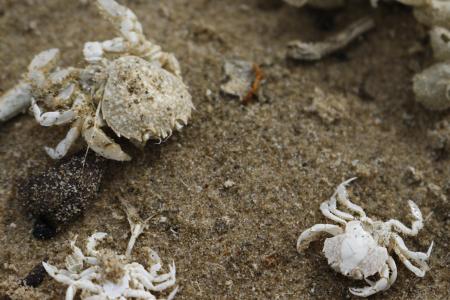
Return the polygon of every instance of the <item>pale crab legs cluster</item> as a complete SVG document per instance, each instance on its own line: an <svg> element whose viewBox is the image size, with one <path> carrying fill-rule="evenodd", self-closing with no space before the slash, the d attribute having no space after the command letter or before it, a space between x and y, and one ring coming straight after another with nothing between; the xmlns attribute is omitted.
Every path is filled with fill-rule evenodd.
<svg viewBox="0 0 450 300"><path fill-rule="evenodd" d="M416 236L423 227L423 219L421 211L413 201L408 202L412 214L415 219L410 229L398 220L390 220L386 222L373 220L367 216L362 208L349 201L345 186L356 178L352 178L340 184L331 198L320 206L321 211L324 216L340 224L341 225L323 224L317 224L306 230L299 237L297 243L297 251L302 252L314 240L319 239L323 232L334 236L325 240L323 250L328 262L333 269L348 277L359 280L364 279L370 286L362 288L350 288L351 293L358 296L365 297L390 288L397 278L397 268L394 260L389 254L392 250L407 268L419 277L423 277L429 268L427 263L433 247L433 242L426 253L412 251L408 249L399 233L409 236ZM367 277L378 275L379 279L375 283ZM338 209L337 204L343 205L350 213Z"/></svg>
<svg viewBox="0 0 450 300"><path fill-rule="evenodd" d="M81 290L81 299L102 300L118 299L123 300L133 298L151 300L156 300L154 293L160 293L174 286L176 282L176 270L174 262L169 267L169 273L159 274L162 267L161 259L154 250L148 248L149 269L136 262L132 262L131 253L136 240L146 227L148 219L143 221L138 217L133 207L125 206L131 231L131 235L125 255L119 255L109 249L96 250L96 245L108 235L103 232L96 232L89 237L86 244L86 256L80 248L75 245L77 237L69 243L73 253L65 258L65 269L60 269L48 263L43 263L44 268L49 275L58 282L67 285L66 300L73 300L79 290ZM175 287L168 295L167 300L174 299L179 287Z"/></svg>
<svg viewBox="0 0 450 300"><path fill-rule="evenodd" d="M180 130L189 120L193 106L190 93L182 80L179 63L173 54L163 52L160 47L147 40L143 33L142 27L134 13L129 9L112 0L96 0L97 8L121 36L104 42L89 42L85 44L83 52L86 64L84 69L70 67L66 68L58 68L59 49L51 49L38 54L32 61L22 81L0 98L0 121L4 121L25 110L31 105L35 119L43 126L71 124L71 128L64 139L54 148L47 147L46 151L51 158L58 159L66 155L73 143L82 135L89 148L106 158L121 161L131 159L113 139L106 135L101 128L107 126L119 137L123 136L137 145L144 146L149 139L161 141L169 137L173 130Z"/></svg>

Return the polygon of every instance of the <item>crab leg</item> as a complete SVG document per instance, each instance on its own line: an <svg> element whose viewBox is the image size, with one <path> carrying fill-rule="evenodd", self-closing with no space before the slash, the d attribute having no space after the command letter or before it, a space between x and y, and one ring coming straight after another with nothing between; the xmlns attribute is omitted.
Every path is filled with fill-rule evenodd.
<svg viewBox="0 0 450 300"><path fill-rule="evenodd" d="M144 220L141 219L135 207L134 207L122 200L121 203L125 212L127 216L127 219L129 223L131 234L130 240L129 240L125 254L126 256L130 256L135 243L138 237L142 234L144 230L148 228L148 222L153 216L148 217ZM159 258L154 251L154 256L155 254L159 261Z"/></svg>
<svg viewBox="0 0 450 300"><path fill-rule="evenodd" d="M337 203L342 204L351 211L355 212L359 214L361 218L366 218L366 215L363 209L359 206L353 203L348 199L348 195L345 186L357 178L356 177L348 180L340 184L337 188L335 192L329 200L321 204L320 208L324 216L333 220L336 222L343 224L350 220L354 220L354 216L350 214L337 209Z"/></svg>
<svg viewBox="0 0 450 300"><path fill-rule="evenodd" d="M340 223L344 225L346 224L346 222L345 218L336 216L336 215L332 213L333 207L330 207L330 203L329 201L325 201L320 205L320 209L323 215L328 218L338 223Z"/></svg>
<svg viewBox="0 0 450 300"><path fill-rule="evenodd" d="M72 300L74 297L77 291L76 287L74 285L70 285L67 289L66 293L65 300Z"/></svg>
<svg viewBox="0 0 450 300"><path fill-rule="evenodd" d="M32 108L33 113L36 120L40 125L45 126L49 126L66 124L71 122L77 117L76 113L72 110L47 112L43 113L41 109L36 102L35 98L31 98Z"/></svg>
<svg viewBox="0 0 450 300"><path fill-rule="evenodd" d="M181 68L179 62L173 53L161 52L158 58L158 59L161 65L161 67L181 78Z"/></svg>
<svg viewBox="0 0 450 300"><path fill-rule="evenodd" d="M156 300L156 297L149 292L141 290L127 289L126 289L123 294L126 298L126 299L130 298L145 299L152 300Z"/></svg>
<svg viewBox="0 0 450 300"><path fill-rule="evenodd" d="M148 226L145 224L131 224L131 222L130 221L131 232L131 236L128 244L127 247L125 255L128 256L130 256L135 243L137 239L142 233L146 228Z"/></svg>
<svg viewBox="0 0 450 300"><path fill-rule="evenodd" d="M347 180L339 185L335 193L335 196L337 193L337 199L339 203L345 206L350 210L359 214L361 218L365 218L367 216L366 215L363 209L359 206L353 203L349 200L347 191L346 190L346 186L353 181L357 179L358 178L354 177L352 178Z"/></svg>
<svg viewBox="0 0 450 300"><path fill-rule="evenodd" d="M34 86L41 88L44 86L45 81L47 73L54 69L59 61L60 55L59 49L55 48L47 50L42 52L35 56L31 62L28 67L28 73L25 79L30 82Z"/></svg>
<svg viewBox="0 0 450 300"><path fill-rule="evenodd" d="M6 92L0 99L0 122L4 122L12 118L18 114L26 110L30 104L31 98L31 85L25 82L21 82L14 87Z"/></svg>
<svg viewBox="0 0 450 300"><path fill-rule="evenodd" d="M90 255L94 256L94 257L98 255L98 251L95 249L98 241L102 241L107 235L107 233L103 232L96 232L89 237L86 245L87 253Z"/></svg>
<svg viewBox="0 0 450 300"><path fill-rule="evenodd" d="M62 139L56 147L56 148L45 147L45 150L48 155L53 159L60 159L65 156L70 148L80 135L81 127L82 123L81 119L79 119L72 124L70 129L63 140Z"/></svg>
<svg viewBox="0 0 450 300"><path fill-rule="evenodd" d="M83 123L82 132L84 138L90 148L97 153L106 158L115 160L120 161L127 161L132 159L129 155L122 151L121 147L116 143L101 130L97 125L94 117L87 117Z"/></svg>
<svg viewBox="0 0 450 300"><path fill-rule="evenodd" d="M420 210L416 204L413 201L409 200L408 203L410 207L412 215L414 216L416 220L412 222L412 224L411 228L409 228L399 221L397 220L392 219L387 222L386 223L391 226L392 226L398 231L402 233L410 236L414 236L417 235L419 230L423 228L423 219L422 214Z"/></svg>
<svg viewBox="0 0 450 300"><path fill-rule="evenodd" d="M149 289L156 291L162 291L172 286L176 283L176 268L174 262L173 264L169 266L169 273L164 275L168 275L169 277L167 280Z"/></svg>
<svg viewBox="0 0 450 300"><path fill-rule="evenodd" d="M426 262L429 258L432 250L433 244L432 242L427 252L428 253L415 252L408 250L402 239L398 235L395 239L395 245L394 250L400 259L406 267L418 277L423 277L428 269L429 271L429 267ZM411 262L410 259L417 263L419 267L414 266Z"/></svg>
<svg viewBox="0 0 450 300"><path fill-rule="evenodd" d="M371 286L363 288L351 288L349 289L351 293L357 296L363 297L367 297L376 293L389 289L390 287L395 281L397 277L397 268L395 262L391 256L389 256L387 262L383 268L379 273L381 278L377 281L375 283L371 283ZM389 274L390 272L391 270L391 274Z"/></svg>
<svg viewBox="0 0 450 300"><path fill-rule="evenodd" d="M28 72L25 77L25 79L21 81L15 86L4 94L0 99L0 122L5 122L18 114L25 111L29 107L31 100L31 90L33 85L41 86L45 80L45 73L49 71L55 67L59 59L59 49L50 49L40 53L34 57L28 67Z"/></svg>
<svg viewBox="0 0 450 300"><path fill-rule="evenodd" d="M394 235L393 234L395 243L397 247L408 257L418 262L423 262L429 259L434 243L434 242L431 243L428 250L427 249L427 253L410 251L406 246L403 240L399 235L395 234Z"/></svg>
<svg viewBox="0 0 450 300"><path fill-rule="evenodd" d="M317 224L304 231L299 237L297 241L297 251L300 252L307 248L311 242L319 238L321 233L327 233L332 235L335 236L343 233L343 229L340 227L336 225L328 224Z"/></svg>
<svg viewBox="0 0 450 300"><path fill-rule="evenodd" d="M142 57L151 62L157 62L163 68L181 78L181 69L178 61L174 55L170 53L163 52L159 46L147 40L143 32L142 26L137 17L131 10L126 7L119 4L113 0L97 0L97 6L100 11L110 23L114 26L121 36L113 39L102 42L90 42L85 44L84 54L85 58L88 62L93 62L100 61L104 52L123 53L128 53Z"/></svg>
<svg viewBox="0 0 450 300"><path fill-rule="evenodd" d="M100 61L102 59L104 52L122 53L129 52L133 53L134 52L153 52L156 50L160 51L159 47L147 41L143 33L142 26L133 12L126 7L120 5L113 0L97 0L97 6L99 10L112 25L114 26L121 36L113 39L101 42L89 42L85 44L83 52L86 61L93 63Z"/></svg>
<svg viewBox="0 0 450 300"><path fill-rule="evenodd" d="M175 297L178 291L179 287L180 286L176 286L174 290L171 292L167 298L167 300L173 300Z"/></svg>

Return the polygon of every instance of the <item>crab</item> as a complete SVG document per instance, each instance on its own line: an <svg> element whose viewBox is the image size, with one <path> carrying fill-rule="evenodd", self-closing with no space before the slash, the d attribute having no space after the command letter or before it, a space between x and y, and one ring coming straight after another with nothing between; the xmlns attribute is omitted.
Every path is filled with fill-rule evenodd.
<svg viewBox="0 0 450 300"><path fill-rule="evenodd" d="M122 202L126 212L131 231L130 238L125 255L119 255L110 249L97 250L96 245L108 235L103 232L96 232L89 237L86 244L86 256L80 248L76 246L76 237L69 243L73 253L65 259L65 269L60 269L46 262L42 263L44 268L49 275L58 282L67 285L65 300L73 300L79 290L81 290L81 299L91 299L106 300L117 299L122 300L131 298L152 300L156 300L153 292L162 292L174 286L176 282L176 270L174 262L169 267L169 272L164 274L158 274L162 267L161 259L154 250L147 248L150 263L150 267L147 271L144 266L136 262L132 262L131 253L137 238L147 226L148 219L142 220L138 216L135 208ZM167 300L174 299L179 287L175 287L168 295Z"/></svg>
<svg viewBox="0 0 450 300"><path fill-rule="evenodd" d="M423 277L429 269L427 262L431 254L433 246L433 241L425 253L412 251L408 249L399 233L409 236L416 236L423 227L423 219L421 211L413 201L408 201L414 220L410 229L399 221L393 219L386 222L373 220L367 216L362 208L349 201L345 186L357 178L352 178L340 184L330 199L322 203L320 207L322 214L341 225L325 224L317 224L301 233L297 242L298 253L304 251L312 241L318 239L323 232L334 236L325 240L323 250L330 266L336 271L351 278L359 280L364 279L370 286L359 288L353 287L349 289L351 293L357 296L366 297L390 288L397 278L397 269L396 264L389 252L395 252L403 264L417 276ZM352 213L345 212L337 208L337 204L341 204ZM373 282L369 277L378 275L379 279Z"/></svg>
<svg viewBox="0 0 450 300"><path fill-rule="evenodd" d="M131 160L130 156L124 152L118 144L101 129L108 126L118 137L125 137L138 146L143 146L150 140L162 141L170 137L174 130L181 130L188 122L194 107L188 90L182 79L179 62L173 54L161 51L161 47L147 40L143 33L142 27L134 13L129 9L112 0L97 0L96 4L100 12L112 25L121 36L102 42L87 42L83 48L84 59L87 64L84 68L58 68L59 49L51 49L43 52L35 57L29 67L29 72L20 83L0 99L0 121L5 120L23 110L30 103L35 119L43 126L71 124L70 129L63 140L55 148L45 147L47 154L54 159L59 159L65 156L74 142L82 135L89 148L106 158L120 161ZM19 105L13 101L14 97L21 100Z"/></svg>

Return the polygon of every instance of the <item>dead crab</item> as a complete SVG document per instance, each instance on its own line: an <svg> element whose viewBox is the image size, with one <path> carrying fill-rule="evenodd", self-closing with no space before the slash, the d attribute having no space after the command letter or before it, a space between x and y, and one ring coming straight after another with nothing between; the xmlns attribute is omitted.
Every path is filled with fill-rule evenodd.
<svg viewBox="0 0 450 300"><path fill-rule="evenodd" d="M358 296L366 297L381 291L387 290L395 281L397 276L397 268L394 260L388 253L393 250L406 267L419 277L423 277L429 268L427 264L433 246L433 242L426 253L409 251L399 233L414 237L423 226L423 218L420 210L414 202L408 201L414 220L410 229L397 220L390 220L386 222L375 221L367 217L363 209L359 206L349 201L345 186L356 178L352 178L340 184L330 200L323 202L320 208L324 216L342 225L341 226L329 224L317 224L303 232L297 240L297 249L300 253L314 240L318 239L322 233L333 234L333 238L327 238L324 243L323 251L331 267L346 276L359 280L364 279L370 286L362 288L350 288L351 293ZM337 208L337 203L341 204L351 212L358 215L358 217ZM375 283L367 278L378 274L380 278Z"/></svg>
<svg viewBox="0 0 450 300"><path fill-rule="evenodd" d="M139 299L156 300L154 293L162 293L176 284L176 271L175 264L170 265L168 273L160 274L162 263L160 258L154 250L147 248L149 259L149 268L147 269L142 265L131 260L131 253L137 239L146 227L150 218L142 221L135 208L122 201L125 209L131 230L131 234L125 255L120 255L109 249L96 250L96 245L108 235L103 232L96 232L89 237L86 244L86 256L80 248L76 246L76 238L69 243L73 253L65 258L65 269L60 269L43 261L43 267L50 276L58 282L68 286L65 299L70 300L74 299L78 290L81 290L81 299L88 299L109 300L116 299L123 300L132 298ZM179 287L175 287L168 295L167 300L173 299Z"/></svg>
<svg viewBox="0 0 450 300"><path fill-rule="evenodd" d="M189 120L193 106L190 93L182 80L178 61L173 54L162 52L160 47L147 40L143 34L142 27L134 13L129 9L120 5L113 0L97 0L97 6L101 13L106 17L121 36L107 41L86 43L83 52L87 65L84 69L70 68L61 69L57 67L59 55L58 49L47 50L36 56L30 65L28 73L24 80L0 99L0 121L5 120L22 110L31 102L32 110L37 121L43 126L61 125L71 123L71 128L64 139L54 149L46 147L46 151L54 160L63 157L81 134L91 149L107 158L121 161L131 159L101 128L107 125L119 137L123 136L138 145L144 145L149 139L163 140L169 137L175 129L180 130ZM14 99L22 100L19 105ZM109 59L104 56L111 55Z"/></svg>
<svg viewBox="0 0 450 300"><path fill-rule="evenodd" d="M67 269L60 269L43 261L44 268L49 275L57 281L68 286L65 298L67 300L73 300L78 290L82 290L81 299L100 299L104 300L115 299L128 299L132 298L154 300L157 298L151 292L161 292L175 285L176 279L176 271L174 263L170 267L170 271L165 274L158 274L162 266L161 261L157 253L150 249L148 253L150 258L151 267L147 271L141 264L134 262L129 262L129 258L124 255L118 255L110 249L99 250L95 250L97 242L105 238L107 234L102 232L97 232L88 238L86 247L88 256L84 255L81 249L76 246L74 239L70 244L73 254L67 257L65 263ZM168 295L168 299L173 299L177 291L177 287Z"/></svg>

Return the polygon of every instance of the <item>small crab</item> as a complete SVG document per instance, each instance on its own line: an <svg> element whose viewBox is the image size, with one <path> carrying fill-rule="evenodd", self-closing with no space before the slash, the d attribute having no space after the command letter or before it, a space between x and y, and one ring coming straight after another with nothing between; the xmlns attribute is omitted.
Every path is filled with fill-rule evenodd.
<svg viewBox="0 0 450 300"><path fill-rule="evenodd" d="M409 251L399 233L411 236L417 235L419 230L423 228L423 218L420 210L414 202L408 201L414 220L410 229L397 220L390 220L386 222L375 221L368 217L361 207L349 201L345 186L356 178L352 178L340 184L330 200L323 202L320 208L324 216L342 225L341 226L329 224L317 224L303 232L297 240L297 251L302 252L314 240L318 239L323 232L334 236L325 240L323 250L328 262L334 270L354 279L364 279L370 286L362 288L349 288L350 292L357 296L366 297L381 291L387 290L395 282L397 275L397 268L394 260L388 253L393 250L406 267L419 277L423 277L429 268L427 264L433 245L433 241L426 253ZM358 217L337 208L337 203L344 205L350 211L358 215ZM368 278L377 274L380 278L375 282Z"/></svg>
<svg viewBox="0 0 450 300"><path fill-rule="evenodd" d="M69 243L73 253L66 258L65 263L66 269L60 269L46 262L42 263L47 273L58 282L68 285L65 300L73 300L78 290L82 290L81 299L92 299L107 300L118 299L122 300L132 298L152 300L157 300L151 292L162 292L176 284L176 270L174 262L169 267L169 272L165 274L158 274L162 267L161 259L153 249L147 249L151 267L147 271L141 264L131 261L131 252L136 240L146 227L149 219L143 220L138 217L134 208L124 203L131 231L131 235L125 255L119 255L109 249L96 250L96 244L108 235L103 232L96 232L89 237L86 246L86 252L88 256L84 255L81 249L75 245L77 237ZM179 287L175 287L169 294L167 300L173 299Z"/></svg>
<svg viewBox="0 0 450 300"><path fill-rule="evenodd" d="M122 136L141 146L151 139L162 141L170 136L173 130L180 130L189 120L193 106L190 93L182 80L179 63L173 54L163 52L160 47L147 40L143 33L142 27L134 13L129 9L112 0L97 0L97 6L100 11L110 22L121 36L107 41L86 43L83 52L87 66L82 69L69 67L62 69L57 66L59 55L59 49L47 50L35 57L29 67L29 72L19 84L0 98L0 121L5 120L24 109L30 101L36 120L43 126L61 125L71 123L71 127L66 136L54 149L46 146L46 151L50 157L57 159L62 158L81 134L91 149L104 157L120 161L131 159L101 128L107 125L118 137Z"/></svg>

